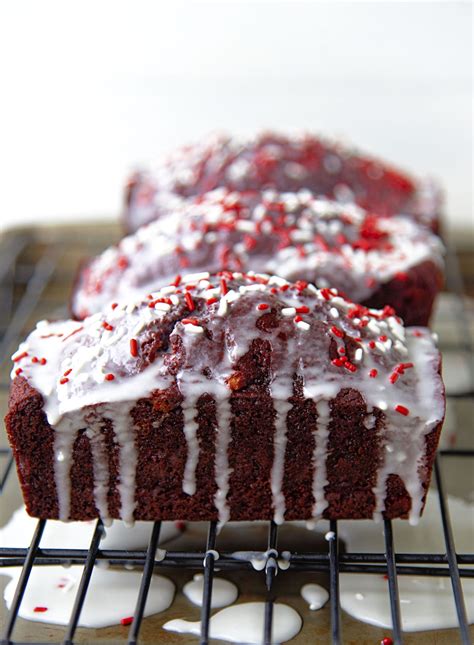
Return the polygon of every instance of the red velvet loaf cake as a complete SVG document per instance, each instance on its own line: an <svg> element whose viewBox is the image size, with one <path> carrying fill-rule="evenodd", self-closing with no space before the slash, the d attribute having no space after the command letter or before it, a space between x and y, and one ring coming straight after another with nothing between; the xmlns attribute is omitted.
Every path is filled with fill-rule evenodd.
<svg viewBox="0 0 474 645"><path fill-rule="evenodd" d="M199 143L179 149L151 173L138 172L131 177L126 187L124 220L127 231L132 232L161 215L169 194L187 198L222 186L242 192L270 188L286 192L296 192L301 189L308 189L317 194L333 198L343 203L354 202L366 209L387 216L402 214L408 215L436 231L442 202L439 189L430 180L419 181L379 160L363 155L351 148L307 134L290 137L275 133L263 133L252 139L242 140L227 136L212 136Z"/></svg>
<svg viewBox="0 0 474 645"><path fill-rule="evenodd" d="M251 270L278 275L290 281L305 280L321 287L333 286L353 301L380 308L390 305L407 325L427 325L435 297L443 282L443 246L438 237L412 220L401 216L377 217L356 206L314 197L308 190L297 193L235 193L221 188L183 203L180 207L169 205L169 214L123 239L118 245L107 250L83 268L76 282L72 299L72 314L79 319L99 311L118 298L136 298L165 284L184 271Z"/></svg>
<svg viewBox="0 0 474 645"><path fill-rule="evenodd" d="M225 273L215 276L186 276L142 300L113 303L106 311L81 321L41 322L15 354L7 427L28 512L37 517L82 520L98 517L125 519L248 520L275 519L407 517L416 522L423 508L444 413L444 389L440 374L440 357L427 328L406 328L388 311L370 310L342 299L334 289L319 290L303 281L291 284L277 277Z"/></svg>

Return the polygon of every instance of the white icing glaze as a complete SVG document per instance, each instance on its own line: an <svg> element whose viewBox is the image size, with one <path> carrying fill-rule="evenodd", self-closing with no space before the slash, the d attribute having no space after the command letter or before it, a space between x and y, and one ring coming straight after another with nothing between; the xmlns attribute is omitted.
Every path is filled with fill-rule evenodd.
<svg viewBox="0 0 474 645"><path fill-rule="evenodd" d="M398 474L412 498L411 522L419 518L423 491L417 470L424 456L424 438L444 416L443 384L438 374L439 354L428 330L412 328L406 331L390 311L374 311L355 305L338 296L334 290L318 290L312 285L291 285L281 278L255 274L224 274L226 278L206 274L182 277L181 288L169 286L141 301L120 304L79 323L70 321L39 324L15 355L14 378L18 371L43 395L45 415L55 431L55 473L62 519L69 517L71 451L77 432L87 427L94 458L96 508L105 521L109 520L104 487L109 477L100 438L101 424L110 423L120 450L120 480L121 518L131 524L135 505L136 454L133 409L137 401L176 384L181 394L187 454L183 480L183 492L194 494L199 453L197 405L202 395L209 395L216 403L217 430L215 469L216 491L215 502L221 524L229 518L227 499L229 488L228 446L231 439L230 385L238 361L247 354L254 339L265 338L271 345L271 390L275 411L274 459L270 475L275 521L284 521L285 501L282 488L286 445L286 418L291 406L294 376L302 377L304 396L315 402L318 415L315 433L313 488L315 518L320 516L328 504L325 496L327 441L331 421L329 403L343 389L351 388L360 392L368 407L367 427L374 424L374 407L385 412L381 437L384 455L374 492L376 499L376 518L384 511L387 476ZM184 355L178 370L173 372L174 353L170 350L158 352L153 363L141 367L129 348L131 337L139 344L162 327L168 330L171 348L178 342ZM261 333L258 321L272 311L278 324ZM346 353L346 342L358 344L351 361ZM330 361L330 348L335 345L339 358ZM189 334L188 327L201 327L204 332ZM47 364L39 364L37 356L47 356ZM298 316L287 316L287 310L294 310ZM224 292L219 282L229 282Z"/></svg>
<svg viewBox="0 0 474 645"><path fill-rule="evenodd" d="M291 375L277 377L272 384L271 390L274 403L275 415L274 453L273 464L271 474L271 487L273 499L274 513L274 521L278 524L283 524L286 507L284 495L282 489L284 471L285 453L287 441L286 433L287 431L287 415L292 406L285 397L288 397L292 392L292 382Z"/></svg>
<svg viewBox="0 0 474 645"><path fill-rule="evenodd" d="M66 523L50 519L46 524L41 542L42 548L65 548L88 549L95 529L96 521L76 522L70 522ZM133 527L128 527L120 520L114 520L112 525L107 528L100 544L101 549L124 549L128 550L145 549L148 545L154 523L137 521ZM37 519L30 517L23 506L14 512L8 523L0 529L0 547L10 547L25 548L30 545L37 523ZM180 535L182 531L177 523L171 522L163 522L160 531L160 545Z"/></svg>
<svg viewBox="0 0 474 645"><path fill-rule="evenodd" d="M301 595L306 602L308 603L310 610L319 610L325 605L329 598L329 595L326 589L319 585L314 583L308 583L301 588Z"/></svg>
<svg viewBox="0 0 474 645"><path fill-rule="evenodd" d="M34 567L30 575L26 591L18 614L25 619L53 624L65 625L69 622L83 567L74 565L66 569L59 566ZM79 622L80 627L99 628L117 624L133 615L142 576L141 572L120 571L95 567ZM152 575L144 616L148 616L166 610L172 603L175 590L174 584L164 576ZM13 577L6 587L3 595L9 610L22 568L15 567L5 569L0 572Z"/></svg>
<svg viewBox="0 0 474 645"><path fill-rule="evenodd" d="M235 584L222 578L214 577L213 582L211 602L211 608L221 608L231 604L238 598L238 590ZM198 606L202 606L203 588L203 580L204 578L202 574L195 574L192 580L186 583L183 588L183 592L190 602Z"/></svg>
<svg viewBox="0 0 474 645"><path fill-rule="evenodd" d="M321 517L328 504L325 495L325 487L327 484L326 469L327 442L329 435L329 429L330 413L329 404L327 400L322 399L317 402L317 409L318 417L314 435L315 443L313 458L314 467L313 484L313 495L314 501L313 516L317 518Z"/></svg>
<svg viewBox="0 0 474 645"><path fill-rule="evenodd" d="M230 606L220 611L211 617L210 624L210 637L231 642L246 643L247 645L263 643L264 616L265 602L251 602ZM302 621L298 613L289 606L279 603L275 603L273 613L273 624L272 643L282 643L290 640L300 632ZM163 626L165 630L192 634L198 636L200 632L200 621L194 622L178 619L166 622Z"/></svg>

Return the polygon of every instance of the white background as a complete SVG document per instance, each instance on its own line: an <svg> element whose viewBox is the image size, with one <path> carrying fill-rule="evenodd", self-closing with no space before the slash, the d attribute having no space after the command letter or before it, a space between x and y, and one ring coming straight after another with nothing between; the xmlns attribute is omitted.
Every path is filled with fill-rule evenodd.
<svg viewBox="0 0 474 645"><path fill-rule="evenodd" d="M220 128L246 133L262 127L301 128L344 137L421 175L432 174L445 185L451 229L472 231L472 6L470 2L218 2L98 1L3 1L0 10L0 222L4 225L64 219L115 217L120 207L122 183L130 167L153 162L162 151Z"/></svg>

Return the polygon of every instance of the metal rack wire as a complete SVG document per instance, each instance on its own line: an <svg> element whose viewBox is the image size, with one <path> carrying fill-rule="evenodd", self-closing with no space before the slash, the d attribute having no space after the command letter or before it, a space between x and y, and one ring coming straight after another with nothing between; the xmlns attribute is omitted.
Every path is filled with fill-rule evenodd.
<svg viewBox="0 0 474 645"><path fill-rule="evenodd" d="M474 449L452 449L439 451L434 470L445 546L444 554L396 553L391 520L384 520L385 550L379 553L339 553L338 523L331 520L326 551L291 552L288 567L295 571L325 572L329 575L331 639L333 645L343 644L339 595L339 573L377 573L386 575L392 621L392 640L397 645L404 643L397 578L402 575L444 576L450 578L457 614L461 643L471 643L461 583L461 577L474 578L474 553L458 554L455 547L442 474L441 461L454 456L467 460L474 457ZM147 550L104 550L99 547L104 530L102 522L97 521L89 549L46 549L41 547L41 539L47 522L39 519L29 548L0 548L0 567L18 566L22 568L1 641L1 645L20 644L12 638L20 607L33 567L51 564L80 564L84 566L73 609L62 642L69 645L73 643L94 567L98 561L105 560L114 565L132 564L143 569L136 607L127 638L123 641L131 645L139 642L141 625L153 572L158 568L167 567L203 571L203 593L200 642L204 645L209 642L211 603L218 538L216 522L209 523L206 542L201 551L167 551L163 560L155 559L162 523L154 523ZM22 256L30 241L28 234L16 238L0 253L0 284L2 303L0 317L0 362L5 360L22 334L59 265L60 256L55 244L45 244L42 254L25 264ZM256 587L266 588L263 641L267 644L271 642L273 613L275 597L274 582L278 567L278 525L268 522L266 560L263 572L254 571L250 561L234 559L230 553L219 552L219 569L225 571L244 569L254 572ZM474 354L468 318L463 299L463 284L455 255L451 250L448 255L448 289L456 295L457 312L453 312L453 321L459 326L462 350ZM0 448L0 495L12 471L12 457L8 448ZM462 395L474 403L473 378L470 391ZM0 387L5 389L9 386L4 379Z"/></svg>

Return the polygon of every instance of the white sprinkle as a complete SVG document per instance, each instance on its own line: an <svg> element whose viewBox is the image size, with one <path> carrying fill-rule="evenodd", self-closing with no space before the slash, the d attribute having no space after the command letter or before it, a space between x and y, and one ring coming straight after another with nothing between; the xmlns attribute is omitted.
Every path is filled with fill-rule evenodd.
<svg viewBox="0 0 474 645"><path fill-rule="evenodd" d="M285 316L290 317L295 315L296 313L296 309L294 308L291 307L287 308L283 308L281 311L282 315Z"/></svg>
<svg viewBox="0 0 474 645"><path fill-rule="evenodd" d="M205 239L209 244L213 244L217 239L217 234L214 232L210 232L205 235Z"/></svg>
<svg viewBox="0 0 474 645"><path fill-rule="evenodd" d="M394 344L394 349L398 351L401 354L405 356L408 355L408 350L405 345L403 345L400 341L396 340Z"/></svg>
<svg viewBox="0 0 474 645"><path fill-rule="evenodd" d="M335 307L331 307L329 312L332 317L334 318L338 318L339 316L339 312Z"/></svg>
<svg viewBox="0 0 474 645"><path fill-rule="evenodd" d="M371 319L368 324L367 327L369 329L374 333L376 334L380 334L381 330L381 329L378 323L373 319Z"/></svg>
<svg viewBox="0 0 474 645"><path fill-rule="evenodd" d="M159 302L154 305L154 309L166 312L170 310L170 305L166 303Z"/></svg>
<svg viewBox="0 0 474 645"><path fill-rule="evenodd" d="M206 280L210 277L210 273L208 272L202 272L200 273L188 274L184 276L183 275L182 281L183 283L194 282L198 282L201 280Z"/></svg>
<svg viewBox="0 0 474 645"><path fill-rule="evenodd" d="M229 303L234 301L240 298L240 293L234 290L229 290L225 297L225 298Z"/></svg>
<svg viewBox="0 0 474 645"><path fill-rule="evenodd" d="M128 304L125 310L127 314L133 313L136 307L136 303L131 303L129 304Z"/></svg>
<svg viewBox="0 0 474 645"><path fill-rule="evenodd" d="M191 324L187 324L183 327L187 333L200 334L204 332L204 328L203 327Z"/></svg>
<svg viewBox="0 0 474 645"><path fill-rule="evenodd" d="M217 313L218 316L221 317L225 316L227 312L228 306L227 301L225 298L221 298L220 301Z"/></svg>
<svg viewBox="0 0 474 645"><path fill-rule="evenodd" d="M254 222L250 220L238 220L236 224L236 228L237 230L251 233L251 232L255 232L255 228L256 226Z"/></svg>
<svg viewBox="0 0 474 645"><path fill-rule="evenodd" d="M376 408L377 407L381 410L387 410L388 407L386 402L382 401L381 401L377 404Z"/></svg>
<svg viewBox="0 0 474 645"><path fill-rule="evenodd" d="M298 321L295 325L301 329L306 331L310 329L310 325L306 322L304 321Z"/></svg>
<svg viewBox="0 0 474 645"><path fill-rule="evenodd" d="M274 284L278 286L284 286L290 283L286 280L277 276L271 276L270 281L269 279L269 284L273 285Z"/></svg>
<svg viewBox="0 0 474 645"><path fill-rule="evenodd" d="M363 354L363 350L361 348L357 348L354 354L354 361L356 362L360 362L362 358Z"/></svg>

